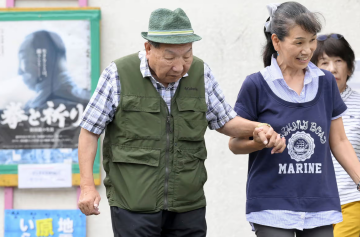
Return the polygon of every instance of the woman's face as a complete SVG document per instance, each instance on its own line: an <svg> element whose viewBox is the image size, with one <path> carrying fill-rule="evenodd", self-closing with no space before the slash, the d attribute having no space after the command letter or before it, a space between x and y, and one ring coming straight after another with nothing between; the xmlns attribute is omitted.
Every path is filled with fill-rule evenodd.
<svg viewBox="0 0 360 237"><path fill-rule="evenodd" d="M317 66L322 69L330 71L334 76L335 78L340 92L343 92L345 89L348 76L350 76L350 72L348 68L347 63L342 58L337 56L333 56L331 57L324 53L323 55L319 57Z"/></svg>
<svg viewBox="0 0 360 237"><path fill-rule="evenodd" d="M306 68L317 46L316 34L310 33L304 30L299 26L294 26L289 32L289 36L285 37L283 41L277 40L273 38L273 42L275 50L279 53L278 59L282 62L282 64L288 67L295 69L302 69Z"/></svg>

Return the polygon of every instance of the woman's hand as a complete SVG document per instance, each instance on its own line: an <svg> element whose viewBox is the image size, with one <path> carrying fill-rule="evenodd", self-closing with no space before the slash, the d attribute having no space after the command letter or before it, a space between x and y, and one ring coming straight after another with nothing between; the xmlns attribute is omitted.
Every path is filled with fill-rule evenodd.
<svg viewBox="0 0 360 237"><path fill-rule="evenodd" d="M263 144L266 146L264 147L269 148L273 148L271 152L271 154L278 153L282 153L286 147L286 140L285 138L281 138L280 134L276 133L273 129L272 127L268 127L267 125L266 125L255 128L253 134L253 138L255 142L259 143L263 143L262 141L266 140L268 142Z"/></svg>

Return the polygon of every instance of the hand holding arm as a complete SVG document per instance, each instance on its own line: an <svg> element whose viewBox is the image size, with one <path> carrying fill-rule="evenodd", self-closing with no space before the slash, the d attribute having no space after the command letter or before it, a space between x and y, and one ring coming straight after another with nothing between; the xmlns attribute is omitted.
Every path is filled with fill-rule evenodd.
<svg viewBox="0 0 360 237"><path fill-rule="evenodd" d="M285 138L281 138L279 134L274 131L272 128L265 125L254 129L252 136L253 136L253 140L249 140L249 137L239 138L233 138L235 137L230 138L229 145L230 150L235 154L248 154L260 150L264 148L269 148L273 147L271 154L278 153L282 153L286 147L286 142ZM263 141L269 141L266 146Z"/></svg>

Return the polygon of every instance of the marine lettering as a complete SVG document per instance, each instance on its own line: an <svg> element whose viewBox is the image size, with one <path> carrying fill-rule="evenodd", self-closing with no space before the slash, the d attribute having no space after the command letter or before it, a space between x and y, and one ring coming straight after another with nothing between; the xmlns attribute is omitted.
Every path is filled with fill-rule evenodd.
<svg viewBox="0 0 360 237"><path fill-rule="evenodd" d="M322 164L320 163L297 163L295 164L296 170L294 168L294 164L292 163L288 163L281 164L280 162L279 166L279 170L278 174L312 174L316 173L317 174L321 174L322 172Z"/></svg>

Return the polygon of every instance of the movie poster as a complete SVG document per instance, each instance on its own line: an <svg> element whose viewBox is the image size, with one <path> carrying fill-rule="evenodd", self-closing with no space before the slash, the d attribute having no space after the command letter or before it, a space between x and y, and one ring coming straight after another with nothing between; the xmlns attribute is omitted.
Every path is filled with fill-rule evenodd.
<svg viewBox="0 0 360 237"><path fill-rule="evenodd" d="M35 164L58 163L77 163L77 151L80 119L91 96L91 65L90 22L86 20L33 20L29 21L0 21L0 135L0 164Z"/></svg>

